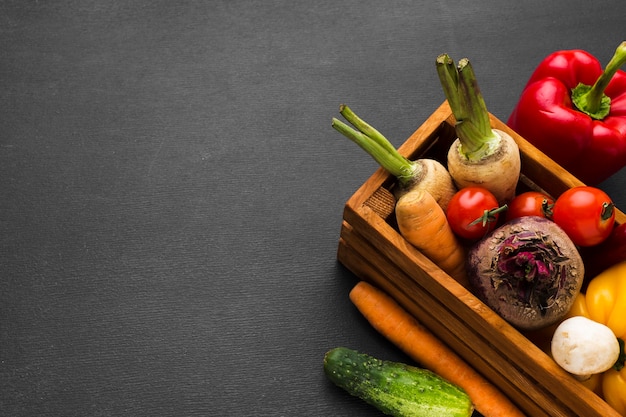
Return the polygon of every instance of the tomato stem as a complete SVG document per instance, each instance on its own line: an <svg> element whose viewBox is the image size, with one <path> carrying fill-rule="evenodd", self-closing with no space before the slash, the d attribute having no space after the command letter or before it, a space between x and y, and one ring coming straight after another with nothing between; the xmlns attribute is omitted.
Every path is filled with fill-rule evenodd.
<svg viewBox="0 0 626 417"><path fill-rule="evenodd" d="M544 199L543 198L541 207L543 213L546 218L551 218L553 213L554 202L551 205L548 199Z"/></svg>
<svg viewBox="0 0 626 417"><path fill-rule="evenodd" d="M505 204L503 206L484 211L483 215L479 217L470 223L469 226L473 226L481 223L484 228L488 224L497 220L497 214L507 210L508 206Z"/></svg>
<svg viewBox="0 0 626 417"><path fill-rule="evenodd" d="M605 202L602 204L601 221L605 221L611 218L613 214L615 207L615 205L611 202Z"/></svg>

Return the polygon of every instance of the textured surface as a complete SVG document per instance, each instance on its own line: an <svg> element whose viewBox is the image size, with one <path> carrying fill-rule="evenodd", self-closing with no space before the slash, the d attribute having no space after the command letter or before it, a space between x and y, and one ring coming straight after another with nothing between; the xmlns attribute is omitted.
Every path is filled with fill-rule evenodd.
<svg viewBox="0 0 626 417"><path fill-rule="evenodd" d="M605 64L623 37L623 0L528 2L486 0L476 4L458 1L319 1L179 1L49 1L1 1L0 7L0 415L23 416L293 416L375 416L379 413L335 388L321 372L325 351L341 344L389 360L406 358L369 328L350 303L346 294L357 279L335 261L344 203L377 167L373 160L329 126L341 102L347 104L399 146L444 100L434 67L434 58L441 52L472 61L490 112L505 121L534 66L552 50L575 48L590 50ZM624 170L602 185L622 209L626 206Z"/></svg>

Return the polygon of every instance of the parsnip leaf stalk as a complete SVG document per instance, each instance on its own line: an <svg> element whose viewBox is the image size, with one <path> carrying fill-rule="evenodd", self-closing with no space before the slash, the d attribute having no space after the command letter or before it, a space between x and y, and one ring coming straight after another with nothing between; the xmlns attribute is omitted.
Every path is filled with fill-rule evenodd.
<svg viewBox="0 0 626 417"><path fill-rule="evenodd" d="M447 54L440 54L436 61L437 72L447 100L456 119L455 128L458 138L452 145L448 154L448 169L456 185L460 188L476 185L486 188L493 193L501 204L507 203L514 197L521 166L519 148L511 136L500 130L492 128L487 108L479 88L474 71L468 59L463 57L457 67L454 62Z"/></svg>
<svg viewBox="0 0 626 417"><path fill-rule="evenodd" d="M332 127L366 151L371 157L398 180L398 186L393 189L395 197L399 198L407 192L415 188L422 188L430 193L445 212L449 201L457 190L447 169L438 161L431 159L423 158L412 161L401 155L388 139L372 126L359 117L347 105L340 105L340 113L353 127L335 118L332 119Z"/></svg>

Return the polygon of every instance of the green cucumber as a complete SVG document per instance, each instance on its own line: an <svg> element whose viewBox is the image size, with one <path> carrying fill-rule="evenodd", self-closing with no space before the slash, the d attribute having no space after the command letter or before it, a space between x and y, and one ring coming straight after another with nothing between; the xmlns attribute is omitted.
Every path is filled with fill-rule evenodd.
<svg viewBox="0 0 626 417"><path fill-rule="evenodd" d="M474 409L472 402L464 390L440 377L431 371L396 362L381 360L345 347L338 347L327 352L324 358L324 372L331 381L351 394L364 400L386 414L398 417L470 417Z"/></svg>

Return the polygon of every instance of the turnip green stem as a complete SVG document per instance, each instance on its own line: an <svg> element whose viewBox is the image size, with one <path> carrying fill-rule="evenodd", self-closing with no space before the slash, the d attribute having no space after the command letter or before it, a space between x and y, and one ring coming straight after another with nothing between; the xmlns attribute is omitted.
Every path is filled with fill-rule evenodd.
<svg viewBox="0 0 626 417"><path fill-rule="evenodd" d="M437 57L436 64L438 74L446 97L457 122L455 128L461 144L461 150L466 157L471 160L479 160L493 153L500 142L500 138L491 127L488 111L478 85L475 74L469 60L465 58L459 61L458 67L447 54L442 54Z"/></svg>
<svg viewBox="0 0 626 417"><path fill-rule="evenodd" d="M609 114L611 99L603 93L615 74L626 62L626 40L617 47L614 55L605 68L603 72L592 87L581 83L572 90L572 100L577 109L595 119L601 120Z"/></svg>
<svg viewBox="0 0 626 417"><path fill-rule="evenodd" d="M385 169L397 178L401 184L405 184L409 182L415 177L416 165L404 157L381 135L375 139L360 131L358 131L337 119L333 117L332 122L332 127L357 144L364 150Z"/></svg>
<svg viewBox="0 0 626 417"><path fill-rule="evenodd" d="M391 154L397 154L395 147L376 129L356 115L347 105L343 104L340 107L340 114L359 131L373 140Z"/></svg>

